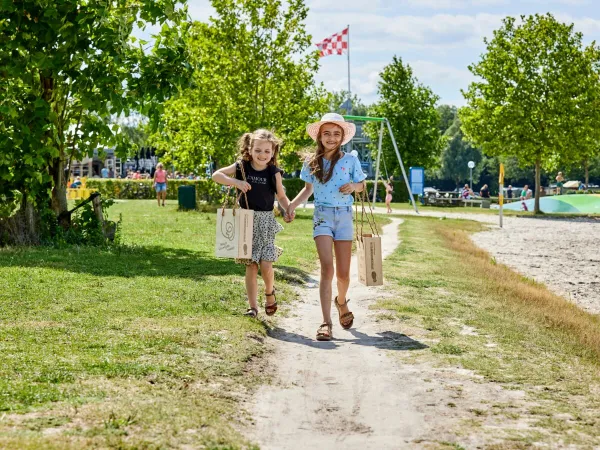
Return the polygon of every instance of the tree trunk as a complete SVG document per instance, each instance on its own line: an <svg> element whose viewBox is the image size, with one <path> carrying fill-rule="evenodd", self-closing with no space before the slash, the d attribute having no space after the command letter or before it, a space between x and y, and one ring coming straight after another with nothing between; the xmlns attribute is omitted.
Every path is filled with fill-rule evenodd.
<svg viewBox="0 0 600 450"><path fill-rule="evenodd" d="M65 174L65 162L64 149L60 145L60 152L59 156L49 161L49 173L53 181L51 204L51 208L55 213L57 217L68 217L68 215L60 214L67 211L66 183ZM55 84L53 78L40 73L40 82L43 92L42 97L48 104L52 104L53 100ZM70 220L69 222L60 224L67 229L70 225ZM52 139L48 133L48 139Z"/></svg>
<svg viewBox="0 0 600 450"><path fill-rule="evenodd" d="M587 158L584 163L585 171L585 183L586 189L589 185L589 161Z"/></svg>
<svg viewBox="0 0 600 450"><path fill-rule="evenodd" d="M68 219L68 215L62 214L68 210L66 191L66 187L67 181L65 175L64 159L61 156L53 160L51 165L49 168L50 175L52 176L53 182L51 206L57 217L63 217L66 222L60 224L62 227L67 228L71 225Z"/></svg>
<svg viewBox="0 0 600 450"><path fill-rule="evenodd" d="M540 214L540 198L541 176L541 161L539 157L537 157L535 165L535 185L534 190L535 188L534 195L535 195L534 214Z"/></svg>
<svg viewBox="0 0 600 450"><path fill-rule="evenodd" d="M32 204L27 201L27 197L24 196L19 210L12 216L8 218L0 218L0 246L5 245L35 245L39 244L39 225L40 219Z"/></svg>

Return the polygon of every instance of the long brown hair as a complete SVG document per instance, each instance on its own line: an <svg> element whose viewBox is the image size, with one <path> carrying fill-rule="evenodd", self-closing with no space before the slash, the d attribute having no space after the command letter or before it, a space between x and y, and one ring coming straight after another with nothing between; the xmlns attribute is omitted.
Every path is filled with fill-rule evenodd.
<svg viewBox="0 0 600 450"><path fill-rule="evenodd" d="M326 174L324 171L323 166L323 158L325 153L325 149L321 140L321 127L316 139L317 147L315 153L310 155L308 159L308 166L310 169L310 173L314 175L320 183L327 183L331 178L336 164L341 158L343 156L341 150L341 144L340 146L330 162L330 166ZM339 127L342 131L342 143L344 136L344 130L340 127Z"/></svg>
<svg viewBox="0 0 600 450"><path fill-rule="evenodd" d="M238 141L238 147L241 159L247 161L253 161L250 153L255 140L265 140L271 142L273 149L273 155L271 159L267 164L270 165L278 166L277 158L283 141L276 137L274 133L265 129L258 129L251 133L244 133Z"/></svg>

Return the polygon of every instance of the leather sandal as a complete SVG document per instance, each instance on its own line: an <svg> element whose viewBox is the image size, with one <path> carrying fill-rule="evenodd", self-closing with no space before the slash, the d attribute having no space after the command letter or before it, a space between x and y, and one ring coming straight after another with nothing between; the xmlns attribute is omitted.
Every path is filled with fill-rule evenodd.
<svg viewBox="0 0 600 450"><path fill-rule="evenodd" d="M334 300L334 303L338 311L339 315L339 320L340 324L344 329L348 329L352 327L354 319L354 314L350 311L346 313L342 314L341 310L341 306L338 302L338 297L336 296ZM347 299L345 303L347 305L351 301Z"/></svg>
<svg viewBox="0 0 600 450"><path fill-rule="evenodd" d="M275 288L273 288L273 290L271 294L270 294L265 293L266 298L267 297L273 296L275 301L273 302L275 303L269 304L265 303L265 311L266 315L271 316L275 314L278 308L278 307L275 294Z"/></svg>
<svg viewBox="0 0 600 450"><path fill-rule="evenodd" d="M244 314L242 315L247 316L252 318L256 318L258 315L258 310L255 308L248 308Z"/></svg>
<svg viewBox="0 0 600 450"><path fill-rule="evenodd" d="M320 326L317 331L316 340L319 341L328 341L332 340L333 336L332 335L332 325L333 324L324 322Z"/></svg>

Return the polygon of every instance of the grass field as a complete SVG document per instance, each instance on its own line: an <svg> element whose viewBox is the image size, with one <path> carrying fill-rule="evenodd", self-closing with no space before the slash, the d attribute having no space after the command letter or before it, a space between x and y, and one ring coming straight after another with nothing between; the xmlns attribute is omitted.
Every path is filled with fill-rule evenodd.
<svg viewBox="0 0 600 450"><path fill-rule="evenodd" d="M241 316L246 307L242 265L213 257L215 213L175 212L174 204L160 209L152 201L129 201L116 203L109 212L114 219L123 214L122 247L109 251L80 247L61 249L40 248L0 249L0 354L0 448L61 448L91 446L159 447L188 445L214 447L243 445L244 439L231 424L239 422L237 402L259 380L260 372L249 370L249 363L263 352L267 325ZM293 292L284 281L300 279L316 266L316 252L311 238L312 222L309 214L300 215L277 240L286 250L277 267L276 277L280 303L292 300Z"/></svg>
<svg viewBox="0 0 600 450"><path fill-rule="evenodd" d="M246 306L241 266L213 257L215 213L175 212L175 204L159 209L153 201L123 201L112 206L111 217L123 216L122 245L111 251L85 247L0 249L0 448L19 449L103 447L126 448L240 448L249 444L239 430L248 418L239 406L258 383L268 381L268 372L261 367L268 322L254 321L241 316ZM600 351L598 318L582 312L539 286L498 265L469 242L468 234L481 228L474 222L408 217L401 229L402 246L385 264L387 285L396 295L378 303L381 319L424 330L430 349L410 353L412 357L428 357L437 364L461 365L500 383L529 391L540 400L541 409L530 412L544 430L563 434L573 442L590 444L600 435L598 362ZM312 211L304 212L277 237L285 252L275 269L280 302L294 302L294 292L289 282L299 280L317 267L312 235ZM577 433L568 434L557 414L568 414L568 423ZM463 325L477 329L478 335L460 334ZM518 436L519 442L527 442L528 436ZM492 350L484 344L497 344Z"/></svg>

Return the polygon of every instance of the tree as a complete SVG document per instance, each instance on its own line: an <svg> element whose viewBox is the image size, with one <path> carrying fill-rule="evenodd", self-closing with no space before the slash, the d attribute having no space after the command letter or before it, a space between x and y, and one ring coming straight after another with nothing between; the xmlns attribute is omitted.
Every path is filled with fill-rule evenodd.
<svg viewBox="0 0 600 450"><path fill-rule="evenodd" d="M454 123L458 115L458 110L456 106L450 105L441 105L436 108L439 116L439 127L440 133L444 134Z"/></svg>
<svg viewBox="0 0 600 450"><path fill-rule="evenodd" d="M389 121L392 129L405 167L414 166L433 167L437 164L440 153L446 143L439 130L439 117L434 105L439 98L427 87L419 84L409 65L404 65L400 57L394 56L392 61L380 74L381 80L378 84L378 90L381 100L372 107L371 116L386 117ZM383 156L386 160L388 169L392 172L399 170L399 163L388 132L386 128L382 145ZM372 142L376 145L379 131L379 124L366 124L365 129Z"/></svg>
<svg viewBox="0 0 600 450"><path fill-rule="evenodd" d="M463 139L463 134L461 128L460 120L457 116L452 125L446 130L445 135L449 140L448 144L442 153L440 174L442 178L452 179L457 186L464 182L470 180L470 170L468 166L468 161L473 161L476 165L473 174L473 180L476 184L479 180L479 176L483 168L481 163L483 158L480 149L474 147L467 141Z"/></svg>
<svg viewBox="0 0 600 450"><path fill-rule="evenodd" d="M469 70L480 80L473 82L463 94L469 104L459 111L466 136L482 148L485 154L517 157L521 166L535 165L535 212L539 212L539 189L542 168L554 169L560 159L575 160L600 143L600 87L597 68L600 64L600 52L594 43L583 49L581 33L573 33L573 25L559 23L551 14L523 17L521 26L511 17L504 18L502 27L495 31L491 41L484 40L487 50L478 63L470 66Z"/></svg>
<svg viewBox="0 0 600 450"><path fill-rule="evenodd" d="M32 204L40 211L50 204L55 214L59 215L67 210L66 189L69 162L91 154L98 146L113 146L121 153L131 145L111 118L137 111L144 113L155 123L160 112L156 105L170 97L174 86L187 80L191 68L186 64L184 41L186 10L178 0L26 0L18 2L0 1L0 173L0 197L8 201L22 194L23 202ZM132 36L134 27L144 28L148 24L161 25L161 30L152 49L147 52Z"/></svg>
<svg viewBox="0 0 600 450"><path fill-rule="evenodd" d="M211 0L216 13L209 23L194 23L189 43L192 63L203 68L194 75L192 87L167 103L160 132L153 135L150 140L164 154L163 161L174 162L181 170L192 170L212 160L219 166L231 163L236 156L236 142L243 133L259 128L273 129L285 141L281 161L287 170L297 169L301 164L295 152L310 143L305 131L305 125L327 109L329 99L322 87L315 87L314 76L318 68L318 51L306 51L312 47L311 38L306 32L304 24L308 10L302 0L288 0L284 6L280 0Z"/></svg>

